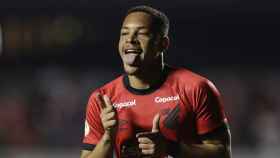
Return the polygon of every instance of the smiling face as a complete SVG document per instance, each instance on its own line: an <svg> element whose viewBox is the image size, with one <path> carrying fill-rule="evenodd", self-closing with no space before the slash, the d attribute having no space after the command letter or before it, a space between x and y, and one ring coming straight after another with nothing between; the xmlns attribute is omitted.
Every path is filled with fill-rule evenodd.
<svg viewBox="0 0 280 158"><path fill-rule="evenodd" d="M153 20L152 16L144 12L135 12L128 14L124 20L121 30L119 44L119 51L121 58L123 62L125 72L129 75L136 75L140 72L146 71L149 66L153 65L158 58L161 58L162 47L161 46L161 36L154 31Z"/></svg>

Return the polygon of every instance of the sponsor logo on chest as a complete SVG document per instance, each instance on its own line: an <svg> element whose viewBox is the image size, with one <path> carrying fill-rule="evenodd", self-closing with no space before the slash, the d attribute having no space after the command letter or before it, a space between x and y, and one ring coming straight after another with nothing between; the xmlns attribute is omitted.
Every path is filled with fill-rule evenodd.
<svg viewBox="0 0 280 158"><path fill-rule="evenodd" d="M126 102L117 103L114 103L113 106L114 107L118 109L126 108L134 106L136 106L136 99L131 100Z"/></svg>
<svg viewBox="0 0 280 158"><path fill-rule="evenodd" d="M157 103L163 103L175 101L180 99L179 95L175 95L175 96L161 97L155 97L154 101Z"/></svg>

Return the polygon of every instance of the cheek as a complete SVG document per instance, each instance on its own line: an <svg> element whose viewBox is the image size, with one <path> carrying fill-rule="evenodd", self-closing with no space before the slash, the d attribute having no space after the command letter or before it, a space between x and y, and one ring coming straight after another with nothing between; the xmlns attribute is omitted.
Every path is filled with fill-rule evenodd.
<svg viewBox="0 0 280 158"><path fill-rule="evenodd" d="M148 40L142 40L141 42L141 46L144 50L148 51L146 50L150 51L152 47L152 41Z"/></svg>
<svg viewBox="0 0 280 158"><path fill-rule="evenodd" d="M156 43L153 41L147 41L145 44L145 49L149 56L155 56L156 52L158 51Z"/></svg>
<svg viewBox="0 0 280 158"><path fill-rule="evenodd" d="M122 48L123 44L122 39L120 39L118 45L118 49L120 55L122 51Z"/></svg>

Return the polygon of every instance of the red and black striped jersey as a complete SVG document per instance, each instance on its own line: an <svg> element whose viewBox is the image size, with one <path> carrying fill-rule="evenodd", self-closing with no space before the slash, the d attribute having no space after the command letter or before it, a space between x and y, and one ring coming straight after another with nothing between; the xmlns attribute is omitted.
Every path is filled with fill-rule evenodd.
<svg viewBox="0 0 280 158"><path fill-rule="evenodd" d="M165 66L164 72L161 78L156 85L144 90L134 89L129 85L128 76L124 74L100 88L94 91L90 97L87 106L85 132L83 142L85 150L92 150L101 138L104 132L100 117L100 107L98 104L96 96L97 93L106 94L110 99L117 112L118 128L115 144L115 151L118 158L120 158L124 146L128 146L133 149L138 147L136 140L136 133L147 131L151 131L153 118L156 114L160 113L160 121L159 125L161 134L168 140L175 142L181 141L188 144L201 142L198 136L209 133L220 126L227 121L226 119L220 94L213 84L207 79L184 68L176 68Z"/></svg>

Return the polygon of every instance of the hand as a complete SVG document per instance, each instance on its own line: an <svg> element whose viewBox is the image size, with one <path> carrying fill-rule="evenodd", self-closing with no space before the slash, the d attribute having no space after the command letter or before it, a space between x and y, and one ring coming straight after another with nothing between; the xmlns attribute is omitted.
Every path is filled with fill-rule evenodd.
<svg viewBox="0 0 280 158"><path fill-rule="evenodd" d="M142 156L143 155L146 157L150 157L155 158L159 157L164 154L166 153L166 142L164 138L161 134L159 130L159 125L160 117L158 113L154 118L153 120L153 124L152 131L150 132L145 132L137 133L136 136L138 138L139 146Z"/></svg>
<svg viewBox="0 0 280 158"><path fill-rule="evenodd" d="M114 138L117 130L117 125L116 112L109 98L105 95L97 94L97 96L99 103L101 107L101 112L100 116L105 133L104 134L106 138Z"/></svg>

